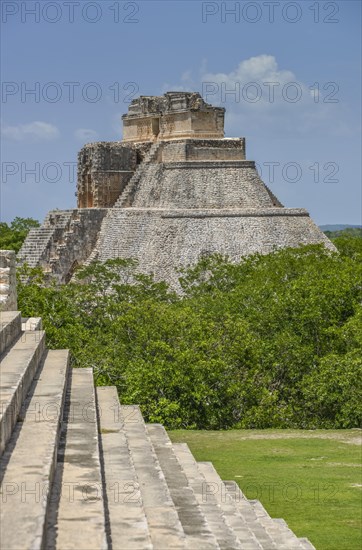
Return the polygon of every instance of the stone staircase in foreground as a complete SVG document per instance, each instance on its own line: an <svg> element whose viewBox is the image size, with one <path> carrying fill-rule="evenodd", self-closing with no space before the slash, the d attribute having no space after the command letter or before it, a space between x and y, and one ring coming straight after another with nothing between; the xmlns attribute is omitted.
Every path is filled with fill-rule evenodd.
<svg viewBox="0 0 362 550"><path fill-rule="evenodd" d="M166 549L212 550L216 549L277 550L314 549L308 540L297 538L283 521L272 519L259 501L248 501L234 482L223 482L211 463L197 463L186 444L172 444L163 426L156 424L145 425L138 406L120 405L115 387L94 388L92 369L70 369L68 350L47 350L39 319L22 320L20 312L2 312L0 325L1 381L1 514L0 547L5 550L91 550Z"/></svg>

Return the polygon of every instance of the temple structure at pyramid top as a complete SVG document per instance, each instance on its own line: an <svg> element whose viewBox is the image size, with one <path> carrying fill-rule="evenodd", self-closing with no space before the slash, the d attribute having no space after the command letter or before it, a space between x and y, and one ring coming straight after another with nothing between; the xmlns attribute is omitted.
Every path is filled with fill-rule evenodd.
<svg viewBox="0 0 362 550"><path fill-rule="evenodd" d="M153 273L157 280L165 280L174 288L178 288L178 268L195 264L200 257L218 252L237 262L244 255L257 252L265 254L281 248L313 243L323 243L327 248L334 249L332 244L310 218L308 212L302 208L285 208L260 178L253 161L246 159L245 138L224 138L224 109L207 104L197 92L169 92L161 96L142 96L132 101L127 114L123 115L123 141L90 143L83 147L78 156L77 209L53 211L48 214L41 228L32 230L19 253L19 261L42 267L49 274L64 282L70 280L76 266L97 259L101 261L117 257L137 259L140 272Z"/></svg>
<svg viewBox="0 0 362 550"><path fill-rule="evenodd" d="M123 142L139 142L194 138L201 139L220 139L224 137L224 108L216 107L206 103L198 92L168 92L163 96L142 96L132 101L127 114L122 116L123 124Z"/></svg>

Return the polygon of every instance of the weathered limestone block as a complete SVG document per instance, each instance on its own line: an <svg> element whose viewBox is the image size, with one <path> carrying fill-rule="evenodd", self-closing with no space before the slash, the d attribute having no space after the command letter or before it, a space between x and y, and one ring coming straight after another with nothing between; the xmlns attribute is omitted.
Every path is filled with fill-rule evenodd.
<svg viewBox="0 0 362 550"><path fill-rule="evenodd" d="M234 160L245 160L245 138L225 138L223 139L204 140L200 139L187 139L180 141L165 141L162 148L162 154L161 161L165 163L188 161L210 161L223 160L227 161Z"/></svg>
<svg viewBox="0 0 362 550"><path fill-rule="evenodd" d="M13 311L17 310L16 272L16 256L14 251L4 250L0 250L0 311Z"/></svg>

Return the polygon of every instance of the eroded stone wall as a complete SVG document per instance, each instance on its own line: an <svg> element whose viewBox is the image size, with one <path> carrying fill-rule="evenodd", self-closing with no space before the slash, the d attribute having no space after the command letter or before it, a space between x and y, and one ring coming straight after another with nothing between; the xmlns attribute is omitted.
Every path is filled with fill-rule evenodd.
<svg viewBox="0 0 362 550"><path fill-rule="evenodd" d="M188 139L180 141L168 141L161 144L161 155L159 161L164 163L190 161L210 161L223 160L227 161L232 160L245 160L245 138L225 138L223 139L208 140L196 139Z"/></svg>
<svg viewBox="0 0 362 550"><path fill-rule="evenodd" d="M77 198L78 208L108 208L113 206L131 178L139 163L142 159L137 154L137 150L131 146L127 146L119 142L99 142L89 144L83 147L78 156L78 171Z"/></svg>
<svg viewBox="0 0 362 550"><path fill-rule="evenodd" d="M17 301L16 278L16 256L14 251L8 250L0 250L0 311L13 311L17 310Z"/></svg>
<svg viewBox="0 0 362 550"><path fill-rule="evenodd" d="M214 208L259 208L274 207L273 202L255 168L255 163L251 161L218 161L212 162L191 161L187 162L181 162L150 164L145 171L142 178L142 182L135 193L132 206L140 208Z"/></svg>
<svg viewBox="0 0 362 550"><path fill-rule="evenodd" d="M179 290L177 268L195 264L201 256L217 252L226 255L233 261L239 261L242 256L257 252L267 254L279 248L292 247L313 243L322 243L328 248L335 250L332 244L312 221L304 209L273 208L200 210L123 208L110 210L103 223L100 238L97 244L97 259L104 261L109 258L123 257L137 259L140 272L153 273L156 279L168 281L173 289Z"/></svg>

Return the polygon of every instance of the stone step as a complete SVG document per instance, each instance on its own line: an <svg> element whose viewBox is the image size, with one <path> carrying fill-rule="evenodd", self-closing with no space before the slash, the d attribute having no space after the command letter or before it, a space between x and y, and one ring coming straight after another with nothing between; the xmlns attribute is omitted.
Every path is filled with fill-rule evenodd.
<svg viewBox="0 0 362 550"><path fill-rule="evenodd" d="M43 230L43 229L36 233L30 233L27 239L26 243L31 243L39 241L46 242L52 235L54 231L53 229L47 230Z"/></svg>
<svg viewBox="0 0 362 550"><path fill-rule="evenodd" d="M37 240L46 241L53 235L54 231L54 229L41 229L38 231L29 233L28 239L29 239L28 243L29 242Z"/></svg>
<svg viewBox="0 0 362 550"><path fill-rule="evenodd" d="M188 480L175 454L170 440L164 427L159 424L148 424L146 427L167 483L172 499L174 503L184 531L186 536L186 546L192 550L196 548L202 548L203 550L220 548L215 537L212 533L193 491L189 484Z"/></svg>
<svg viewBox="0 0 362 550"><path fill-rule="evenodd" d="M47 546L56 550L106 550L108 546L106 536L104 498L102 481L98 439L98 428L92 368L79 368L71 370L69 387L66 400L64 430L62 434L55 479L52 490L47 532Z"/></svg>
<svg viewBox="0 0 362 550"><path fill-rule="evenodd" d="M27 318L22 318L22 329L23 331L30 330L42 330L42 318L38 317L31 317Z"/></svg>
<svg viewBox="0 0 362 550"><path fill-rule="evenodd" d="M163 473L147 432L139 407L131 406L121 406L121 418L124 424L124 432L127 438L130 454L136 471L142 499L153 547L158 550L169 548L186 548L185 535L181 523L174 505Z"/></svg>
<svg viewBox="0 0 362 550"><path fill-rule="evenodd" d="M27 244L22 251L21 256L25 252L29 254L34 253L34 254L45 249L46 247L46 243L38 242L35 244Z"/></svg>
<svg viewBox="0 0 362 550"><path fill-rule="evenodd" d="M32 250L26 250L25 249L24 254L18 256L18 260L21 260L25 257L31 259L37 258L39 257L39 253L41 254L44 249L45 248L41 247L35 250L31 249Z"/></svg>
<svg viewBox="0 0 362 550"><path fill-rule="evenodd" d="M96 391L100 433L101 456L104 473L108 511L109 528L112 547L115 550L127 549L132 550L152 550L152 545L136 473L130 454L121 419L120 406L116 387L98 387Z"/></svg>
<svg viewBox="0 0 362 550"><path fill-rule="evenodd" d="M48 242L51 235L47 236L37 235L35 236L30 236L28 240L24 243L26 248L38 247L47 243Z"/></svg>
<svg viewBox="0 0 362 550"><path fill-rule="evenodd" d="M204 477L200 471L196 462L187 444L179 443L173 445L175 454L185 473L188 479L190 486L193 490L201 509L210 528L216 538L221 550L242 550L242 546L233 531L227 523L224 515L215 495L208 491L208 485Z"/></svg>
<svg viewBox="0 0 362 550"><path fill-rule="evenodd" d="M40 234L36 234L38 235L29 235L29 236L25 242L25 246L33 246L39 242L41 243L45 243L48 242L52 235L53 234L46 235Z"/></svg>
<svg viewBox="0 0 362 550"><path fill-rule="evenodd" d="M248 524L240 513L232 498L229 495L224 484L211 462L199 462L198 465L200 471L203 475L207 483L206 492L214 494L224 514L226 522L234 532L240 542L243 549L252 550L260 550L262 546L256 535L251 530ZM272 541L268 541L269 547L273 549Z"/></svg>
<svg viewBox="0 0 362 550"><path fill-rule="evenodd" d="M294 533L289 527L286 521L282 518L273 518L273 521L282 526L287 533L292 537L296 537ZM314 546L313 546L307 538L301 538L297 537L298 542L301 546L300 547L304 550L304 549L311 550L315 550Z"/></svg>
<svg viewBox="0 0 362 550"><path fill-rule="evenodd" d="M264 531L273 542L275 548L282 550L293 550L302 548L299 540L290 530L290 533L286 532L277 521L270 517L268 513L258 500L248 500L240 490L235 482L231 481L224 482L228 492L232 497L236 503L242 515L247 518L249 524L254 526L252 528L259 540L265 548L270 549L270 544L267 539L265 542L263 536L259 529L261 524Z"/></svg>
<svg viewBox="0 0 362 550"><path fill-rule="evenodd" d="M28 241L26 242L33 242L40 239L40 240L45 241L53 234L54 230L55 229L41 229L35 232L30 232L28 235Z"/></svg>
<svg viewBox="0 0 362 550"><path fill-rule="evenodd" d="M257 539L263 550L269 550L278 548L276 541L274 541L263 525L259 521L254 509L252 505L242 492L235 481L222 481L225 487L227 492L234 502L239 511L239 512L251 531Z"/></svg>
<svg viewBox="0 0 362 550"><path fill-rule="evenodd" d="M151 163L157 155L159 149L161 145L160 143L156 143L151 146L149 152L145 156L142 163L138 167L117 200L114 206L117 208L125 207L132 198L132 195L135 193L137 185L145 173L147 165L151 164Z"/></svg>
<svg viewBox="0 0 362 550"><path fill-rule="evenodd" d="M312 543L307 538L301 537L299 539L301 543L303 550L316 550L316 549Z"/></svg>
<svg viewBox="0 0 362 550"><path fill-rule="evenodd" d="M24 247L22 251L26 250L30 252L31 251L36 251L44 248L48 242L48 239L36 238L34 238L34 240L29 239L29 240Z"/></svg>
<svg viewBox="0 0 362 550"><path fill-rule="evenodd" d="M39 241L45 242L53 235L54 231L54 229L49 229L51 230L40 230L39 232L35 233L29 233L26 241L25 242L26 244L30 244Z"/></svg>
<svg viewBox="0 0 362 550"><path fill-rule="evenodd" d="M267 511L259 500L250 500L251 503L259 520L273 539L277 541L281 548L287 550L302 549L301 541L296 536L289 528L284 520L280 520L271 518Z"/></svg>
<svg viewBox="0 0 362 550"><path fill-rule="evenodd" d="M8 550L31 549L38 550L44 549L44 533L46 522L47 505L56 464L56 457L69 363L69 350L47 351L44 360L36 376L20 415L21 421L17 423L0 463L2 502L0 514L1 525L0 536L1 548Z"/></svg>
<svg viewBox="0 0 362 550"><path fill-rule="evenodd" d="M33 379L45 350L45 335L44 331L24 331L8 352L2 357L0 369L0 429L1 433L0 446L0 456L3 452L17 419L19 412L28 392Z"/></svg>
<svg viewBox="0 0 362 550"><path fill-rule="evenodd" d="M48 242L42 243L44 242L38 242L35 244L28 244L21 250L21 254L19 251L18 258L21 257L26 253L27 254L36 254L44 250L45 251L46 250L48 246Z"/></svg>
<svg viewBox="0 0 362 550"><path fill-rule="evenodd" d="M0 312L0 356L7 350L19 336L21 331L21 313L18 311L6 311L4 312Z"/></svg>
<svg viewBox="0 0 362 550"><path fill-rule="evenodd" d="M76 215L76 211L62 211L62 214L56 214L52 213L48 214L44 221L43 225L41 229L43 230L50 230L55 228L62 228L67 226L71 222L72 218Z"/></svg>

